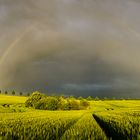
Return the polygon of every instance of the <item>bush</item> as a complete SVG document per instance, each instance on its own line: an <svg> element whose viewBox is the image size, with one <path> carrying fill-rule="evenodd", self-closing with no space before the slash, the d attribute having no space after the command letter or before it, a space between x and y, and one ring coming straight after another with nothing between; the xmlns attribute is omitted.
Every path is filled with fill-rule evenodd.
<svg viewBox="0 0 140 140"><path fill-rule="evenodd" d="M81 109L87 109L90 105L90 103L86 100L81 100L80 103Z"/></svg>
<svg viewBox="0 0 140 140"><path fill-rule="evenodd" d="M43 110L47 109L46 105L47 101L47 98L43 98L39 100L35 105L35 109L39 109Z"/></svg>
<svg viewBox="0 0 140 140"><path fill-rule="evenodd" d="M69 108L68 103L66 99L63 99L65 98L61 96L61 97L58 98L58 109L63 110L69 110Z"/></svg>
<svg viewBox="0 0 140 140"><path fill-rule="evenodd" d="M62 96L58 98L59 97L46 96L38 92L34 92L28 99L25 103L25 106L28 107L34 107L35 109L48 110L77 110L84 109L90 106L89 102L86 100L77 100L74 98L70 98L64 99Z"/></svg>
<svg viewBox="0 0 140 140"><path fill-rule="evenodd" d="M47 97L47 100L46 109L51 110L57 110L58 108L58 102L57 98L53 97Z"/></svg>
<svg viewBox="0 0 140 140"><path fill-rule="evenodd" d="M95 101L99 101L100 100L99 97L95 97Z"/></svg>
<svg viewBox="0 0 140 140"><path fill-rule="evenodd" d="M83 100L84 99L81 95L79 98L78 96L78 100Z"/></svg>
<svg viewBox="0 0 140 140"><path fill-rule="evenodd" d="M80 108L80 102L78 100L74 99L71 100L71 99L67 102L69 102L69 109L72 110L79 110Z"/></svg>
<svg viewBox="0 0 140 140"><path fill-rule="evenodd" d="M41 99L35 104L35 108L37 109L48 110L57 110L58 108L58 102L57 98L53 97L46 97Z"/></svg>
<svg viewBox="0 0 140 140"><path fill-rule="evenodd" d="M91 101L92 100L94 99L90 96L88 96L87 100Z"/></svg>
<svg viewBox="0 0 140 140"><path fill-rule="evenodd" d="M44 95L39 92L33 92L32 94L25 103L25 106L28 107L35 107L35 104L40 100L45 97L44 96Z"/></svg>

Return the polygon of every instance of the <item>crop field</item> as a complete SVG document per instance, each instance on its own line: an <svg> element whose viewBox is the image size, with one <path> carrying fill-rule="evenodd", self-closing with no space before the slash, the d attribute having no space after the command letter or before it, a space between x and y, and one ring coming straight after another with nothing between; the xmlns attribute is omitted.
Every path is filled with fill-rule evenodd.
<svg viewBox="0 0 140 140"><path fill-rule="evenodd" d="M17 104L21 103L22 104L23 102L24 104L27 99L27 97L13 96L0 95L0 105L3 104L10 104L8 105L13 104Z"/></svg>
<svg viewBox="0 0 140 140"><path fill-rule="evenodd" d="M0 140L140 140L140 100L124 100L90 101L90 108L86 110L78 110L64 111L60 110L54 111L38 110L30 108L26 108L24 104L27 99L27 97L10 96L0 95Z"/></svg>

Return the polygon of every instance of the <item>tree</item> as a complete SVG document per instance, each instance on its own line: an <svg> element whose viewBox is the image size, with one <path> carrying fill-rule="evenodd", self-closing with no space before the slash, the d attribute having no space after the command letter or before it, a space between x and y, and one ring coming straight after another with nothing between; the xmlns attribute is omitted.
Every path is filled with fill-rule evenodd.
<svg viewBox="0 0 140 140"><path fill-rule="evenodd" d="M1 95L1 91L0 89L0 93Z"/></svg>
<svg viewBox="0 0 140 140"><path fill-rule="evenodd" d="M44 98L45 95L41 94L40 92L36 91L37 92L33 92L31 96L26 100L25 105L27 107L35 107L36 103L43 98Z"/></svg>
<svg viewBox="0 0 140 140"><path fill-rule="evenodd" d="M81 95L80 97L79 95L78 100L83 100L84 99Z"/></svg>
<svg viewBox="0 0 140 140"><path fill-rule="evenodd" d="M30 93L27 93L27 96L30 96Z"/></svg>
<svg viewBox="0 0 140 140"><path fill-rule="evenodd" d="M65 94L64 96L63 92L60 96L60 97L65 98Z"/></svg>
<svg viewBox="0 0 140 140"><path fill-rule="evenodd" d="M58 99L58 109L63 110L67 110L67 107L66 109L67 106L66 107L67 102L67 100L62 96L61 95Z"/></svg>
<svg viewBox="0 0 140 140"><path fill-rule="evenodd" d="M108 100L108 98L106 97L104 97L103 100Z"/></svg>
<svg viewBox="0 0 140 140"><path fill-rule="evenodd" d="M120 100L124 100L123 96L122 98L121 96Z"/></svg>
<svg viewBox="0 0 140 140"><path fill-rule="evenodd" d="M71 99L75 99L74 96L71 95L69 98Z"/></svg>
<svg viewBox="0 0 140 140"><path fill-rule="evenodd" d="M47 100L46 109L49 110L57 110L58 108L58 101L56 97L46 97L48 101Z"/></svg>
<svg viewBox="0 0 140 140"><path fill-rule="evenodd" d="M87 100L90 100L88 101L92 100L92 97L91 96L88 96Z"/></svg>
<svg viewBox="0 0 140 140"><path fill-rule="evenodd" d="M6 90L5 92L6 96L8 93Z"/></svg>
<svg viewBox="0 0 140 140"><path fill-rule="evenodd" d="M95 98L95 102L96 101L100 100L99 97L96 96Z"/></svg>
<svg viewBox="0 0 140 140"><path fill-rule="evenodd" d="M115 100L117 98L113 97L112 100Z"/></svg>
<svg viewBox="0 0 140 140"><path fill-rule="evenodd" d="M15 95L15 91L13 89L12 94L13 95Z"/></svg>
<svg viewBox="0 0 140 140"><path fill-rule="evenodd" d="M45 97L39 100L39 101L35 103L35 109L49 110L57 110L58 108L58 101L56 97Z"/></svg>
<svg viewBox="0 0 140 140"><path fill-rule="evenodd" d="M23 94L22 92L19 93L21 97Z"/></svg>

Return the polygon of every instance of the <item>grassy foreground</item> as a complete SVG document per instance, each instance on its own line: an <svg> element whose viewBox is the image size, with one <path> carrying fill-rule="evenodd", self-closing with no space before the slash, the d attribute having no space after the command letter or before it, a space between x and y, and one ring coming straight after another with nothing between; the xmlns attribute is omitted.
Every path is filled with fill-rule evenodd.
<svg viewBox="0 0 140 140"><path fill-rule="evenodd" d="M118 140L140 140L140 100L121 100L99 101L90 101L90 109L85 110L69 111L53 111L37 110L30 108L26 108L24 104L28 97L10 96L0 95L0 139L3 140L62 140L105 140L109 139Z"/></svg>

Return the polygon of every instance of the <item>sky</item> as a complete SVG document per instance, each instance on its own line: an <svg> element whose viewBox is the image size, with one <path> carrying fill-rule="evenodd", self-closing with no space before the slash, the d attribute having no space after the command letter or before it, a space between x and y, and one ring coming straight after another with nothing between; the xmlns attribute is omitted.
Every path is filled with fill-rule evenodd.
<svg viewBox="0 0 140 140"><path fill-rule="evenodd" d="M82 96L117 97L115 98L125 97L140 98L140 20L139 16L140 12L140 4L139 0L21 0L0 0L0 89L4 91L6 90L10 91L12 90L28 92L37 90L46 93L56 92L59 94L63 93L66 95Z"/></svg>

